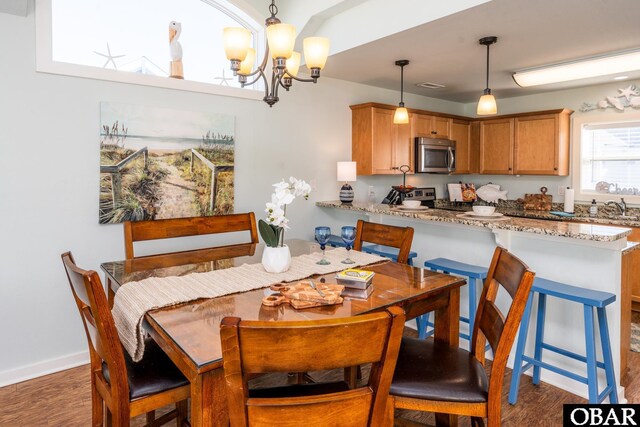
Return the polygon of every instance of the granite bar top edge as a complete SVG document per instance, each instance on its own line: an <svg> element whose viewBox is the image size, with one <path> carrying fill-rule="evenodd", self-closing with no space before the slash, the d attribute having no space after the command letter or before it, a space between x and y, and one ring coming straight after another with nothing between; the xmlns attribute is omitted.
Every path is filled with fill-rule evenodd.
<svg viewBox="0 0 640 427"><path fill-rule="evenodd" d="M423 212L404 212L390 209L388 205L378 204L371 206L367 203L361 202L354 202L350 204L343 204L338 201L318 201L315 206L321 207L342 209L361 212L396 216L434 222L450 223L481 227L493 230L505 230L584 240L607 242L612 242L625 238L631 233L631 229L618 226L613 227L599 223L587 224L581 224L569 221L562 221L539 218L528 218L509 216L504 220L489 221L463 218L456 216L464 212L433 208Z"/></svg>
<svg viewBox="0 0 640 427"><path fill-rule="evenodd" d="M622 254L623 256L636 250L640 249L640 242L627 242L627 244L626 248L622 250Z"/></svg>

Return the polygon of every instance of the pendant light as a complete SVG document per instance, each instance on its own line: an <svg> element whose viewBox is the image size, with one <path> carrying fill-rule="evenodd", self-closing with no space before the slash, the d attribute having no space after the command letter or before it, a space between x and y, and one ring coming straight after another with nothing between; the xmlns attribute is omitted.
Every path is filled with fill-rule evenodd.
<svg viewBox="0 0 640 427"><path fill-rule="evenodd" d="M486 76L486 88L478 103L477 110L477 115L481 116L484 115L490 115L497 114L497 106L495 98L492 94L489 85L489 46L497 42L497 36L488 36L480 39L479 43L487 47Z"/></svg>
<svg viewBox="0 0 640 427"><path fill-rule="evenodd" d="M403 96L403 87L404 83L403 78L403 72L404 66L409 65L409 60L399 60L395 62L395 65L401 67L401 99L398 107L395 112L394 117L394 124L409 124L409 117L407 109L404 107Z"/></svg>

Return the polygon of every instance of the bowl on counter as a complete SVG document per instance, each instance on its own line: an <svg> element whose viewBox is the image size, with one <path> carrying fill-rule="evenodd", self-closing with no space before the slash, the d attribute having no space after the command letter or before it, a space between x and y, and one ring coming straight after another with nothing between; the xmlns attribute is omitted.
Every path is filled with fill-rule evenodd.
<svg viewBox="0 0 640 427"><path fill-rule="evenodd" d="M472 207L474 214L481 216L488 216L492 215L495 211L495 207L493 206L474 206Z"/></svg>
<svg viewBox="0 0 640 427"><path fill-rule="evenodd" d="M421 201L417 200L404 200L402 203L403 206L407 208L416 209L420 207L421 207Z"/></svg>

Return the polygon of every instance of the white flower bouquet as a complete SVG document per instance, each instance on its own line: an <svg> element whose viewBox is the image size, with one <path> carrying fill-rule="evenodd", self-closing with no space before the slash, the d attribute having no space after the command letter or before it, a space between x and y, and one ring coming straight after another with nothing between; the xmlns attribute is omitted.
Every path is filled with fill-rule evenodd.
<svg viewBox="0 0 640 427"><path fill-rule="evenodd" d="M266 220L259 220L258 228L261 236L265 243L269 247L282 247L284 240L284 230L289 228L288 224L289 220L286 216L286 206L292 203L296 197L303 197L307 200L311 191L311 186L303 180L299 180L291 176L288 183L284 180L273 185L276 191L272 194L271 202L267 203L265 211L267 214Z"/></svg>

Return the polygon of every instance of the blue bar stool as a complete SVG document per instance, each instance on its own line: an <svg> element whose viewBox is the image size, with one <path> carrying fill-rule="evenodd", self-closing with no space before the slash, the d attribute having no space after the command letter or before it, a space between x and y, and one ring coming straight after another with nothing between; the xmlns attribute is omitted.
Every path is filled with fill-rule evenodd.
<svg viewBox="0 0 640 427"><path fill-rule="evenodd" d="M362 251L367 253L374 254L387 258L390 258L392 261L397 262L398 253L400 249L387 246L375 244L376 245L363 245ZM417 253L410 250L408 258L408 265L413 266L413 259L417 257Z"/></svg>
<svg viewBox="0 0 640 427"><path fill-rule="evenodd" d="M460 337L469 341L471 340L471 335L473 330L477 306L477 293L476 286L478 279L482 283L486 278L489 270L485 267L468 264L445 258L437 258L425 261L424 266L434 271L441 271L445 273L451 273L466 277L468 278L469 298L469 319L460 315L460 321L464 322L469 324L469 334L460 333ZM433 323L429 321L430 312L416 318L418 330L419 338L423 339L434 334L434 328L427 332L427 327L433 327ZM491 346L487 345L488 349Z"/></svg>
<svg viewBox="0 0 640 427"><path fill-rule="evenodd" d="M331 234L329 240L327 244L332 247L346 247L346 245L343 240L340 236L335 235Z"/></svg>
<svg viewBox="0 0 640 427"><path fill-rule="evenodd" d="M586 289L536 277L528 299L520 328L508 401L511 405L516 403L521 374L533 366L533 384L538 384L540 380L540 369L543 368L588 385L589 403L598 405L608 396L611 403L616 404L618 400L606 313L606 306L616 301L616 296L611 293ZM546 299L547 295L583 304L584 312L586 351L586 357L564 349L543 342L546 305ZM587 377L582 376L542 361L542 353L543 349L586 363L587 367ZM524 355L528 327L535 293L538 293L538 309L537 313L534 358ZM593 311L595 307L597 314L604 362L597 361L596 356L595 321ZM597 367L605 370L607 384L602 393L598 393Z"/></svg>

